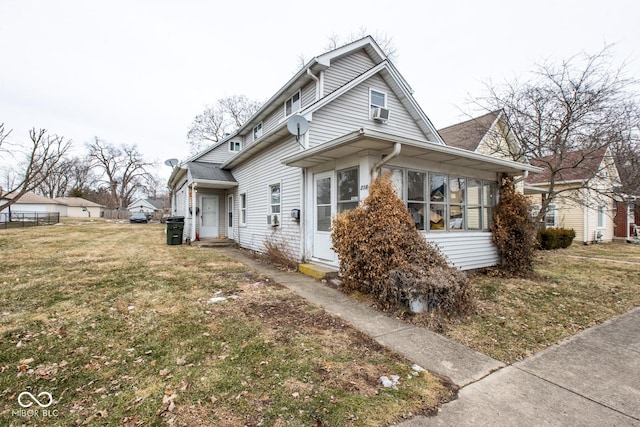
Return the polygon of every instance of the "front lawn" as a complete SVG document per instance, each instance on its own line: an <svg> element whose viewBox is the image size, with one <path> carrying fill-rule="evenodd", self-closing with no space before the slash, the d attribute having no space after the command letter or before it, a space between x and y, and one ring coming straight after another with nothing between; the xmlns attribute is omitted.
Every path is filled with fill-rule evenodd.
<svg viewBox="0 0 640 427"><path fill-rule="evenodd" d="M492 357L509 363L519 360L580 331L600 323L640 305L640 245L610 243L589 246L573 245L569 249L539 252L535 266L536 277L532 279L505 279L478 274L471 278L476 293L478 308L476 314L447 326L444 333L462 343ZM601 259L634 261L638 264L611 262Z"/></svg>
<svg viewBox="0 0 640 427"><path fill-rule="evenodd" d="M0 425L112 425L122 426L173 425L177 426L300 425L386 425L413 414L429 412L452 394L435 376L412 369L412 363L280 286L215 251L188 246L167 246L163 226L155 224L124 224L67 220L64 225L0 231ZM401 377L397 389L383 387L379 379L381 375ZM54 403L42 409L25 391L46 405L50 394Z"/></svg>

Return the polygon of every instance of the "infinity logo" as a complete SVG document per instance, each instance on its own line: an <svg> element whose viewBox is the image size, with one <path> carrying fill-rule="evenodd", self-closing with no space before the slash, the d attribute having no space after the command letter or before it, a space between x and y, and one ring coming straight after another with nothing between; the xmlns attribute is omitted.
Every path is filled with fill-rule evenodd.
<svg viewBox="0 0 640 427"><path fill-rule="evenodd" d="M34 395L26 391L19 394L18 398L18 402L23 408L27 408L31 406L35 403L40 407L45 408L49 406L53 403L53 399L51 394L47 392L42 392L37 395L38 397L45 396L49 399L48 403L41 403ZM27 396L33 401L30 401L26 404L22 402L23 396Z"/></svg>

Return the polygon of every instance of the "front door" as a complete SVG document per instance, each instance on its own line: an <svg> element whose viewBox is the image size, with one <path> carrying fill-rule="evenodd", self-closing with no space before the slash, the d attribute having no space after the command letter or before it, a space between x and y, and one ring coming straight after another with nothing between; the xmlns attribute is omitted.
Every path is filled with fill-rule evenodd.
<svg viewBox="0 0 640 427"><path fill-rule="evenodd" d="M219 213L219 201L218 196L209 196L201 196L201 218L200 237L202 238L219 237L218 223Z"/></svg>
<svg viewBox="0 0 640 427"><path fill-rule="evenodd" d="M332 244L331 239L331 223L332 217L335 212L333 206L335 206L334 200L333 181L333 172L327 172L314 175L314 230L313 257L332 263L336 261L336 257L335 253L331 248Z"/></svg>

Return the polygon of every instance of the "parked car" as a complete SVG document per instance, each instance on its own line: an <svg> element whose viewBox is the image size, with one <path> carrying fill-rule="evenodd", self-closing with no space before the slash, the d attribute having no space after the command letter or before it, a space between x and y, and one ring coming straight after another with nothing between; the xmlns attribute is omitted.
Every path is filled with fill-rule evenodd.
<svg viewBox="0 0 640 427"><path fill-rule="evenodd" d="M130 223L147 223L148 219L145 213L141 212L135 212L130 215Z"/></svg>

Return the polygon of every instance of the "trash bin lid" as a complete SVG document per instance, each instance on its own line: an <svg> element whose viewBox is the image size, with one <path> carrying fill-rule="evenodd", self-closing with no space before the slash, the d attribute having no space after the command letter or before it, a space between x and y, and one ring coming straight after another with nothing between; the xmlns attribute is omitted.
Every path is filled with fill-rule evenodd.
<svg viewBox="0 0 640 427"><path fill-rule="evenodd" d="M173 216L167 218L167 222L184 222L184 216Z"/></svg>

